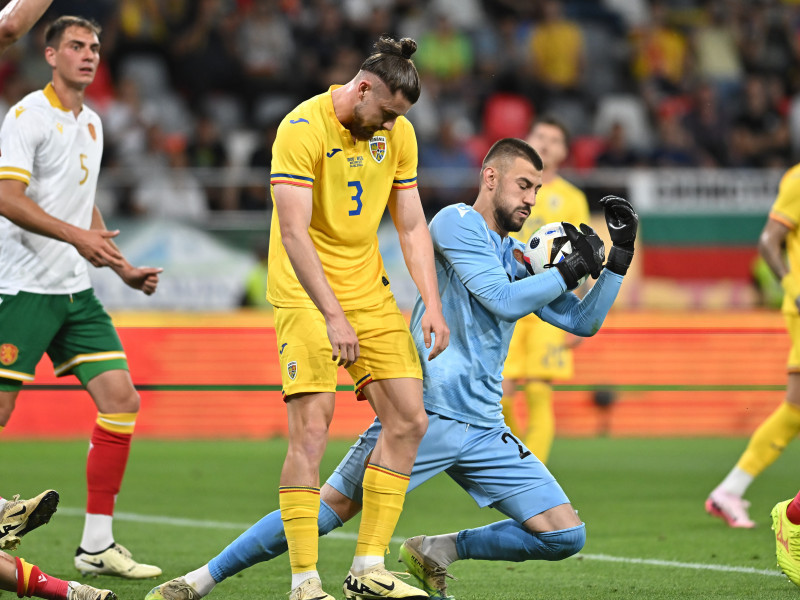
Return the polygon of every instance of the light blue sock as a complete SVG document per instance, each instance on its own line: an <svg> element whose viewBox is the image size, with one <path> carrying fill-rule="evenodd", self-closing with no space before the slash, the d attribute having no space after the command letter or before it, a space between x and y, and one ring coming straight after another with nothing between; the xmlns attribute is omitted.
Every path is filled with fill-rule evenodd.
<svg viewBox="0 0 800 600"><path fill-rule="evenodd" d="M585 543L585 524L571 528L543 533L531 533L516 521L509 519L475 529L463 530L458 533L456 544L459 559L501 560L519 562L529 560L562 560L580 551Z"/></svg>
<svg viewBox="0 0 800 600"><path fill-rule="evenodd" d="M276 510L262 518L230 544L218 555L209 562L209 569L212 576L217 583L257 563L270 560L286 552L287 546L280 511ZM320 536L324 535L343 524L340 518L325 502L321 501L318 524Z"/></svg>

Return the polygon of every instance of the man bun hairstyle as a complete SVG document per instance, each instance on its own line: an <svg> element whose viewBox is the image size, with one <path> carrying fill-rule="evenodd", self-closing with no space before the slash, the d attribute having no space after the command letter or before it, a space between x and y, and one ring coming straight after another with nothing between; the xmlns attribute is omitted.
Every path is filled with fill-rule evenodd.
<svg viewBox="0 0 800 600"><path fill-rule="evenodd" d="M58 18L47 26L45 33L45 43L47 47L58 48L64 33L68 28L73 26L80 27L92 32L99 38L102 29L100 25L93 20L78 16L65 15Z"/></svg>
<svg viewBox="0 0 800 600"><path fill-rule="evenodd" d="M411 57L416 52L417 46L416 41L410 38L403 38L398 41L386 35L382 35L374 45L375 51L361 64L361 70L375 74L388 86L392 94L400 90L404 97L413 104L417 101L420 95L421 87L419 75Z"/></svg>

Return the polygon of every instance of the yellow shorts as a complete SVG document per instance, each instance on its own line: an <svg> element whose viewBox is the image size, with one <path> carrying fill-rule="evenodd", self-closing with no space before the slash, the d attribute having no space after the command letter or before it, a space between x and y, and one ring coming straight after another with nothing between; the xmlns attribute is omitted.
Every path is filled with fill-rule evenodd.
<svg viewBox="0 0 800 600"><path fill-rule="evenodd" d="M355 385L355 391L359 399L365 399L361 391L370 381L408 377L422 379L422 370L418 354L409 329L393 298L389 298L381 305L344 312L359 340L360 356L356 362L347 369ZM277 339L284 397L299 393L336 392L338 365L332 359L332 350L323 316L317 309L274 307L274 322Z"/></svg>
<svg viewBox="0 0 800 600"><path fill-rule="evenodd" d="M505 363L503 375L504 379L540 379L547 380L572 378L573 372L573 363L572 350L565 348L566 332L539 319L536 315L531 314L518 321L510 344L508 356Z"/></svg>
<svg viewBox="0 0 800 600"><path fill-rule="evenodd" d="M789 372L794 373L800 372L800 316L793 314L788 314L784 313L784 316L792 343L787 363L787 368Z"/></svg>

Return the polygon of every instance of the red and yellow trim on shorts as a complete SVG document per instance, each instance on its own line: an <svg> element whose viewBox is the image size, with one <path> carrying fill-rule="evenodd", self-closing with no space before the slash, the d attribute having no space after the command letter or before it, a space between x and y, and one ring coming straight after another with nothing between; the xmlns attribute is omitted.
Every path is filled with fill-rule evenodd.
<svg viewBox="0 0 800 600"><path fill-rule="evenodd" d="M368 384L373 382L372 376L369 372L367 375L358 380L355 384L355 390L356 397L358 401L363 401L368 400L363 390Z"/></svg>

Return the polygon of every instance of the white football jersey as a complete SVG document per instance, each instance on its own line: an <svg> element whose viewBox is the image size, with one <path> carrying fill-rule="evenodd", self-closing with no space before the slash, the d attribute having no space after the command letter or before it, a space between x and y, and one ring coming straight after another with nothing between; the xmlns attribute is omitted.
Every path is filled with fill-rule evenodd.
<svg viewBox="0 0 800 600"><path fill-rule="evenodd" d="M14 179L28 184L26 194L51 216L84 229L90 228L103 146L102 126L99 116L85 105L77 117L62 106L52 86L48 84L44 90L33 92L9 109L0 129L0 179ZM0 216L0 293L14 294L20 291L47 294L75 293L91 287L87 262L72 245L27 231Z"/></svg>

